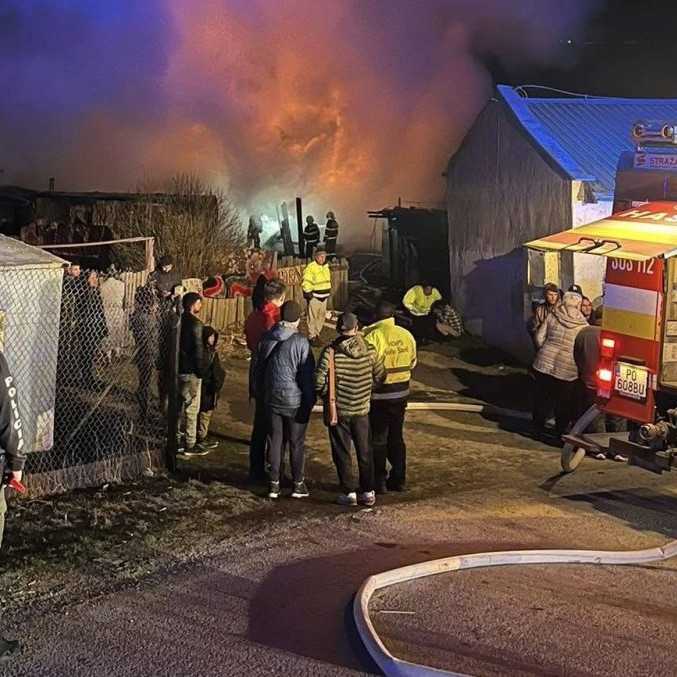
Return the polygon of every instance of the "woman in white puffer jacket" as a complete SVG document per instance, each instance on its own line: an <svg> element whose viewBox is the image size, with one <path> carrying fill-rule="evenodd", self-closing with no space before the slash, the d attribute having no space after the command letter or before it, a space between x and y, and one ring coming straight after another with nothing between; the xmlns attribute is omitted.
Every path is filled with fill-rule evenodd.
<svg viewBox="0 0 677 677"><path fill-rule="evenodd" d="M578 378L578 370L573 353L574 343L578 332L589 324L580 311L582 296L575 292L566 292L563 297L562 302L538 329L535 336L535 342L539 349L533 364L536 380L533 424L537 434L543 434L548 411L554 406L557 436L561 436L565 433L571 419L575 384Z"/></svg>

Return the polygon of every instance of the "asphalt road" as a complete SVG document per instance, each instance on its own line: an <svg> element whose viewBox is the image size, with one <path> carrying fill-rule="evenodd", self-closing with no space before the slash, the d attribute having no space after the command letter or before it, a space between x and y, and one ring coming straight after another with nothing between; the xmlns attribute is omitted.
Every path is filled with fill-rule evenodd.
<svg viewBox="0 0 677 677"><path fill-rule="evenodd" d="M152 675L347 675L372 673L375 669L355 638L350 617L351 597L367 575L414 562L462 553L519 548L553 548L636 549L658 545L677 535L677 494L671 477L658 478L615 463L587 461L574 476L557 477L557 454L477 416L416 414L409 421L418 444L417 463L422 464L429 449L433 471L447 454L454 473L447 490L401 502L386 501L372 511L345 511L331 506L307 518L303 505L286 498L256 533L215 543L211 549L139 583L134 588L89 595L88 601L15 622L9 629L23 636L24 654L6 667L3 674L39 676ZM373 604L374 617L388 644L405 657L475 674L658 675L677 674L673 648L677 630L677 561L661 567L630 568L556 567L465 572L395 587L380 594ZM415 611L410 614L380 614L381 610Z"/></svg>

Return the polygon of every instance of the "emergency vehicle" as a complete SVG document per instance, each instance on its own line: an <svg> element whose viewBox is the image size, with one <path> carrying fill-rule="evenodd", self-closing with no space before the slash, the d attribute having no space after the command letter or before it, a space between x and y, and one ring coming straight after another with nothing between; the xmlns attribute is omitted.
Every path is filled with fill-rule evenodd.
<svg viewBox="0 0 677 677"><path fill-rule="evenodd" d="M571 252L598 255L606 259L603 298L603 315L596 403L575 422L570 433L565 436L561 460L563 471L572 472L589 452L627 457L630 464L659 473L677 466L677 125L639 122L633 126L632 137L636 144L635 152L624 153L619 159L613 215L588 225L547 236L525 244L529 248L542 251ZM621 433L585 433L592 421L602 413L628 420L628 431Z"/></svg>

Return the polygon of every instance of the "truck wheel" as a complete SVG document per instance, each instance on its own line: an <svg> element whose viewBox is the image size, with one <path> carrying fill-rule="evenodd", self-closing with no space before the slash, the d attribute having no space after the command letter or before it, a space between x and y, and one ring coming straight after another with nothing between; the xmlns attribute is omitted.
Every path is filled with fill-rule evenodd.
<svg viewBox="0 0 677 677"><path fill-rule="evenodd" d="M575 446L570 443L565 443L561 453L561 467L565 473L573 472L580 464L585 456L586 452L584 448ZM581 436L589 426L600 414L600 410L597 405L593 405L576 421L571 430L571 434Z"/></svg>

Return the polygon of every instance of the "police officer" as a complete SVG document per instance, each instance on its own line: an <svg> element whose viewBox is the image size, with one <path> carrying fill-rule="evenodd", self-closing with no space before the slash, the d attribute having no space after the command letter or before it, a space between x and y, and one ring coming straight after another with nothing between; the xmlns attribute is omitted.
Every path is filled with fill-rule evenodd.
<svg viewBox="0 0 677 677"><path fill-rule="evenodd" d="M332 259L336 252L337 240L339 232L339 225L335 218L334 212L330 211L326 215L327 220L326 222L324 236L324 241L328 257Z"/></svg>
<svg viewBox="0 0 677 677"><path fill-rule="evenodd" d="M377 322L366 329L365 341L375 349L378 359L382 360L386 375L382 385L373 387L370 418L374 456L376 494L389 491L406 491L406 447L403 435L403 427L409 392L411 373L416 365L417 356L415 339L409 331L395 324L394 314L395 308L393 304L381 301L376 311ZM390 463L390 473L387 472L386 462Z"/></svg>
<svg viewBox="0 0 677 677"><path fill-rule="evenodd" d="M7 508L5 497L5 486L12 480L21 482L26 455L22 424L18 409L16 384L10 372L4 355L0 352L0 468L3 481L0 490L0 544L1 546ZM0 637L0 663L8 660L20 652L20 643L15 640L10 640Z"/></svg>
<svg viewBox="0 0 677 677"><path fill-rule="evenodd" d="M314 250L318 245L320 241L320 230L312 215L308 215L306 218L306 225L304 230L305 252L307 259L312 259Z"/></svg>

